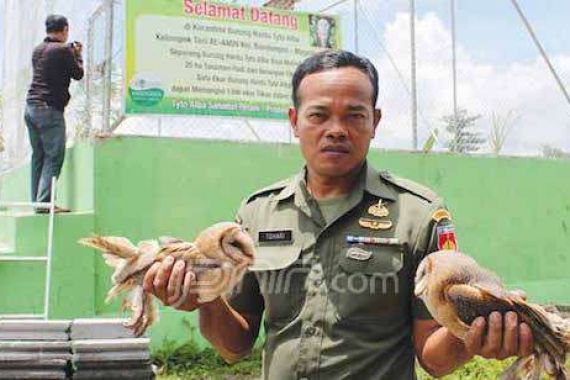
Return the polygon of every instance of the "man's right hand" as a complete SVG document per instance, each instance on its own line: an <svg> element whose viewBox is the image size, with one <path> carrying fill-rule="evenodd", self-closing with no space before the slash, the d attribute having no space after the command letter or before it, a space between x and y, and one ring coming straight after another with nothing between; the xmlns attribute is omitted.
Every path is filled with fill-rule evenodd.
<svg viewBox="0 0 570 380"><path fill-rule="evenodd" d="M170 255L161 262L154 263L145 274L143 285L145 291L153 294L165 304L179 310L190 311L200 308L199 323L201 333L218 351L223 358L229 363L235 362L250 352L258 335L261 321L261 315L241 314L230 306L221 296L212 301L201 304L197 302L197 287L195 274L192 270L186 271L186 263L182 260L175 261Z"/></svg>
<svg viewBox="0 0 570 380"><path fill-rule="evenodd" d="M163 260L152 265L145 275L143 282L143 287L145 291L151 293L161 300L163 304L179 310L193 311L201 305L197 302L196 281L196 277L194 272L190 270L186 272L186 263L182 260L175 261L172 257L168 256Z"/></svg>

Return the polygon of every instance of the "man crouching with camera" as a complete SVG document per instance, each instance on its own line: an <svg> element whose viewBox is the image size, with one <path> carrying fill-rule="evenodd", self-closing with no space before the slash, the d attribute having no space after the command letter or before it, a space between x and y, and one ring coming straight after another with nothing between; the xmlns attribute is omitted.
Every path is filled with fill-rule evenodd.
<svg viewBox="0 0 570 380"><path fill-rule="evenodd" d="M64 115L64 110L70 100L69 87L71 79L79 80L83 78L84 74L82 55L82 45L78 42L67 43L69 36L69 25L67 19L60 15L49 15L46 20L46 30L47 36L42 43L34 49L32 58L33 70L33 78L28 92L25 119L32 149L31 176L31 196L32 202L49 202L51 197L51 182L53 177L58 178L64 161L66 140L66 129ZM47 208L40 208L35 211L42 214L48 212ZM69 210L56 206L56 212L68 212Z"/></svg>

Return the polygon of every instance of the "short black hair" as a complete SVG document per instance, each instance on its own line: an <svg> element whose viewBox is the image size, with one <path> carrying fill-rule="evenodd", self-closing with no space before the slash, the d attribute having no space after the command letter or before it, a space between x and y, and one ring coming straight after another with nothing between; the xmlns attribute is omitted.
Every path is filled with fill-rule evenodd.
<svg viewBox="0 0 570 380"><path fill-rule="evenodd" d="M55 33L64 31L65 27L69 26L67 18L61 15L57 15L53 14L47 17L45 23L46 29L46 33Z"/></svg>
<svg viewBox="0 0 570 380"><path fill-rule="evenodd" d="M368 76L373 88L372 104L375 108L379 91L378 86L378 73L375 67L370 60L347 51L341 50L325 50L311 56L304 61L297 67L292 79L292 98L295 109L298 109L300 103L297 92L301 82L308 75L320 72L346 67L354 67L358 69Z"/></svg>

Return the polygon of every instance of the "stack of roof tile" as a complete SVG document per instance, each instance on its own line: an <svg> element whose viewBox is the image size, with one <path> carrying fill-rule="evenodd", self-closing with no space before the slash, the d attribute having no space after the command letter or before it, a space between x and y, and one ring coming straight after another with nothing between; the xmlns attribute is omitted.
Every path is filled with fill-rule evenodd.
<svg viewBox="0 0 570 380"><path fill-rule="evenodd" d="M2 320L0 324L0 379L66 379L69 373L69 361L71 357L71 344L68 333L71 321Z"/></svg>
<svg viewBox="0 0 570 380"><path fill-rule="evenodd" d="M79 319L72 322L70 335L72 340L72 363L74 371L73 379L119 379L123 380L134 379L140 380L155 379L150 362L149 338L137 338L133 336L132 332L123 326L124 319Z"/></svg>

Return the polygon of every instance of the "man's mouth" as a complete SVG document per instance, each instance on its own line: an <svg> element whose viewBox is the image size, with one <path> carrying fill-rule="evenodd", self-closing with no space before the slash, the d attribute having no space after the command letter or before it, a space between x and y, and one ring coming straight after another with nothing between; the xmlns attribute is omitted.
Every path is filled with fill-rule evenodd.
<svg viewBox="0 0 570 380"><path fill-rule="evenodd" d="M349 153L350 151L348 147L341 145L333 145L329 146L325 146L320 150L324 153L328 153L345 154Z"/></svg>

